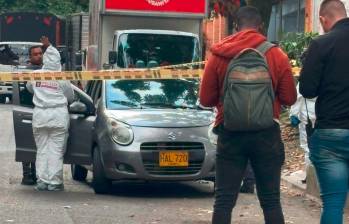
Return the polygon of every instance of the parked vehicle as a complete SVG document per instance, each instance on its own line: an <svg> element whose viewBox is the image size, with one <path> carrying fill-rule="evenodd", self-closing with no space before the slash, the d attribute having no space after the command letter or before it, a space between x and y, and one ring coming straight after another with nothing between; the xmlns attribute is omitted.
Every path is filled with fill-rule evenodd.
<svg viewBox="0 0 349 224"><path fill-rule="evenodd" d="M45 13L23 12L8 12L0 15L0 41L12 41L10 42L16 41L35 42L39 41L42 36L47 36L50 40L53 45L57 47L57 46L64 45L65 41L65 20L56 16L52 14Z"/></svg>
<svg viewBox="0 0 349 224"><path fill-rule="evenodd" d="M42 44L38 42L0 42L0 72L18 72L31 71L34 69L27 66L29 62L29 48L33 46L41 46ZM12 99L12 82L0 82L0 103L5 103L7 98Z"/></svg>
<svg viewBox="0 0 349 224"><path fill-rule="evenodd" d="M214 120L214 113L209 110L197 110L198 104L197 93L199 84L198 80L141 80L111 80L109 81L90 81L87 85L87 94L75 87L77 101L70 106L71 118L71 124L65 162L72 165L72 173L73 179L82 181L86 178L88 168L93 172L93 186L96 193L107 193L113 180L185 181L204 179L213 179L215 174L215 146L209 137L209 127ZM33 109L27 93L22 93L24 84L14 84L14 105L13 114L16 144L16 161L35 161L36 148L33 136L31 123Z"/></svg>
<svg viewBox="0 0 349 224"><path fill-rule="evenodd" d="M99 0L90 0L90 15L89 44L87 52L87 70L95 70L113 68L153 67L159 65L179 64L185 62L189 62L196 61L201 59L201 47L199 38L201 37L202 21L206 14L207 0L181 0L161 1L139 0L118 1L110 0L101 1ZM177 42L182 42L180 47Z"/></svg>
<svg viewBox="0 0 349 224"><path fill-rule="evenodd" d="M210 109L204 110L199 107L198 96L199 80L176 79L178 80L120 80L88 81L84 92L75 87L77 101L70 105L71 124L65 162L71 165L72 176L74 180L85 180L89 169L93 174L93 188L96 193L106 193L110 189L112 181L124 180L165 181L190 181L204 179L215 179L215 146L210 128L214 121L214 112ZM131 11L141 6L140 0L116 1L107 0L103 1L91 0L90 31L87 70L97 70L103 67L114 68L137 68L176 64L200 61L200 38L201 21L204 17L206 6L206 0L187 0L185 4L180 0L172 0L177 8L169 12L161 7L148 5L154 11L148 11L143 8L137 12ZM21 103L26 95L21 93L21 83L15 87L13 116L16 142L16 161L34 161L36 149L31 127L32 107ZM196 3L199 11L191 13L192 8L187 5ZM121 6L134 8L125 11ZM152 2L144 0L145 4Z"/></svg>

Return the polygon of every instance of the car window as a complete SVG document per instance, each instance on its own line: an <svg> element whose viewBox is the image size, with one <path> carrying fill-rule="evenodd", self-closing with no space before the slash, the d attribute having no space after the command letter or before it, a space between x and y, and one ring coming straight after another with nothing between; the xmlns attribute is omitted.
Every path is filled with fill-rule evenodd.
<svg viewBox="0 0 349 224"><path fill-rule="evenodd" d="M92 86L94 82L95 81L88 81L88 82L85 88L85 92L90 96L91 96Z"/></svg>
<svg viewBox="0 0 349 224"><path fill-rule="evenodd" d="M20 104L21 106L33 108L34 107L33 100L33 94L28 91L26 87L26 82L20 82L19 85L19 92Z"/></svg>
<svg viewBox="0 0 349 224"><path fill-rule="evenodd" d="M151 108L153 107L176 108L196 108L199 104L198 102L199 80L188 80L180 79L178 80L110 80L106 81L105 92L106 90L106 103L108 109Z"/></svg>

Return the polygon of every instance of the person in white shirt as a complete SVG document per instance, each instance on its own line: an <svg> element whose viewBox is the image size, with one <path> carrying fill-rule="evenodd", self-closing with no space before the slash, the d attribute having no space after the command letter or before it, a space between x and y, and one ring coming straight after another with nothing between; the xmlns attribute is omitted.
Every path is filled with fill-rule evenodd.
<svg viewBox="0 0 349 224"><path fill-rule="evenodd" d="M36 167L37 181L37 185L34 189L41 191L45 190L54 191L60 191L64 189L63 180L63 158L65 151L68 136L68 132L70 120L68 110L68 104L74 100L74 93L70 81L35 81L26 83L28 90L34 94L33 101L35 106L33 114L33 131L37 149ZM43 56L43 66L40 72L61 71L61 60L59 52L50 44L47 37L43 37L41 40L46 51Z"/></svg>
<svg viewBox="0 0 349 224"><path fill-rule="evenodd" d="M300 147L304 150L305 154L305 161L306 169L310 164L308 142L308 137L306 131L306 126L308 123L308 115L313 126L315 123L316 118L315 113L315 106L316 98L312 99L305 99L299 92L299 85L297 85L297 100L295 104L291 107L290 112L290 117L291 125L294 127L299 127L299 135ZM301 181L305 184L306 180L307 179L305 179Z"/></svg>

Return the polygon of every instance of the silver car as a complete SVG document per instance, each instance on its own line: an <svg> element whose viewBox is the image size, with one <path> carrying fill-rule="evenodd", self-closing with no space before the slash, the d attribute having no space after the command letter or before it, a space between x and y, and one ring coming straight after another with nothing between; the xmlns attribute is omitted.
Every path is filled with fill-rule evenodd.
<svg viewBox="0 0 349 224"><path fill-rule="evenodd" d="M89 81L84 92L75 87L76 101L70 105L71 120L70 135L65 156L65 163L72 164L72 178L81 181L85 180L89 169L93 172L93 187L96 193L107 193L111 187L112 181L122 180L169 181L188 181L204 179L214 179L215 173L215 144L210 129L214 120L214 114L212 110L206 110L199 107L197 95L198 96L199 80L111 80L109 81ZM16 83L14 93L14 104L13 115L15 128L16 146L16 161L34 161L36 149L31 128L32 110L32 105L23 105L22 101L23 95L20 90L21 83Z"/></svg>

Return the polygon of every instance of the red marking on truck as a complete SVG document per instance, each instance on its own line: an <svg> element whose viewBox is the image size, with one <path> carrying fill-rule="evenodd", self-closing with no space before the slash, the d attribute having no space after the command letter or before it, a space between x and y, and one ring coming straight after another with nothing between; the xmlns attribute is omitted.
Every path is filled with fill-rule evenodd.
<svg viewBox="0 0 349 224"><path fill-rule="evenodd" d="M205 14L206 10L206 0L105 0L105 7L106 11L124 11L122 10L131 11L153 11L159 12L182 13Z"/></svg>

